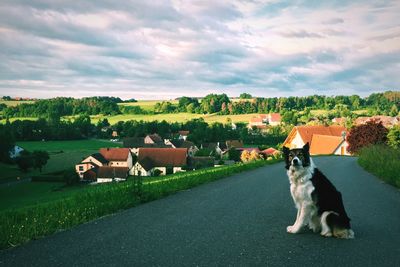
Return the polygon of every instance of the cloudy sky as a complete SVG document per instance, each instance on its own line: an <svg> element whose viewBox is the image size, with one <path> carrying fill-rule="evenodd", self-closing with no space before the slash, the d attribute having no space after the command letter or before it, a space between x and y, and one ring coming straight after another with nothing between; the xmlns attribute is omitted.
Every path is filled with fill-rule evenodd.
<svg viewBox="0 0 400 267"><path fill-rule="evenodd" d="M184 95L191 96L203 96L209 93L225 93L234 97L245 91L257 96L281 96L356 94L365 96L373 92L400 89L400 1L335 0L327 1L314 0L310 1L248 0L229 1L203 0L128 1L98 0L94 1L68 0L0 0L0 95L35 97L73 96L77 97L103 95L142 99L169 99Z"/></svg>

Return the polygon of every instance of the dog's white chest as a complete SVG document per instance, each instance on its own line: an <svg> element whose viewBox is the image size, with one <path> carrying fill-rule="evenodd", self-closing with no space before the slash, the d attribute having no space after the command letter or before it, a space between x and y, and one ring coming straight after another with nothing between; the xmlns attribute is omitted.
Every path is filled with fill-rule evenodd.
<svg viewBox="0 0 400 267"><path fill-rule="evenodd" d="M291 190L291 194L293 198L293 199L296 204L304 202L312 202L312 199L311 194L314 190L314 186L313 186L311 181L305 181L307 182L297 184L293 183L292 183L290 188Z"/></svg>

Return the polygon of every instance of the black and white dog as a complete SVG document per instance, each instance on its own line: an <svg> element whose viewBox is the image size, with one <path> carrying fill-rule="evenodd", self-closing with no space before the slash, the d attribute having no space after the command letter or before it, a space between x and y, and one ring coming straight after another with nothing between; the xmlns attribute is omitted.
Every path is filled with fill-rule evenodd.
<svg viewBox="0 0 400 267"><path fill-rule="evenodd" d="M327 178L324 174L319 171L315 166L310 156L308 143L302 148L288 150L287 146L283 148L285 159L287 172L290 184L290 191L298 211L295 223L287 228L287 233L299 233L304 226L308 225L311 230L326 237L332 236L347 239L354 238L354 233L351 229L350 223L350 219L347 215L344 207L341 194Z"/></svg>

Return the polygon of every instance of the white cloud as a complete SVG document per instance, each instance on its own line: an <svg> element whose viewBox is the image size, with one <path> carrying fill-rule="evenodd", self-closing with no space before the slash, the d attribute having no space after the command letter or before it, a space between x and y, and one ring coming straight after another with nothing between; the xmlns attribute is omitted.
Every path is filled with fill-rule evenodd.
<svg viewBox="0 0 400 267"><path fill-rule="evenodd" d="M266 96L294 94L335 93L340 86L341 92L368 94L371 90L399 89L399 75L393 69L398 69L400 29L398 18L400 3L396 1L389 1L379 5L373 2L357 1L351 2L335 1L311 5L307 2L300 1L295 5L285 1L186 1L180 0L143 2L139 1L126 1L117 5L112 1L101 0L96 2L39 0L41 1L4 0L0 7L0 95L24 95L34 97L69 95L73 96L94 95L113 95L125 98L137 97L150 98L156 96L167 98L182 95L203 95L209 92L225 92L236 96L243 90Z"/></svg>

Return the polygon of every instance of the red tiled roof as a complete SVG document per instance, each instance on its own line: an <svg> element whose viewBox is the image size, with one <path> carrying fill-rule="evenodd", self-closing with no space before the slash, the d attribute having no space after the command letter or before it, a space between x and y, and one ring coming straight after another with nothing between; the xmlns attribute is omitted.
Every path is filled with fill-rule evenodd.
<svg viewBox="0 0 400 267"><path fill-rule="evenodd" d="M183 131L179 131L179 134L183 136L187 136L190 132L190 131L181 130Z"/></svg>
<svg viewBox="0 0 400 267"><path fill-rule="evenodd" d="M126 161L128 158L130 152L129 148L101 148L99 152L106 160L111 161Z"/></svg>
<svg viewBox="0 0 400 267"><path fill-rule="evenodd" d="M263 118L255 117L250 119L250 123L262 123L263 122Z"/></svg>
<svg viewBox="0 0 400 267"><path fill-rule="evenodd" d="M240 147L242 148L236 148L236 150L244 152L242 151L246 151L251 152L254 150L258 153L260 153L260 151L258 147L250 148L246 148Z"/></svg>
<svg viewBox="0 0 400 267"><path fill-rule="evenodd" d="M341 126L326 126L316 125L314 126L296 126L297 129L300 135L304 142L305 143L312 143L312 136L316 134L323 135L337 136L341 137L343 132L347 131L345 127Z"/></svg>
<svg viewBox="0 0 400 267"><path fill-rule="evenodd" d="M313 134L310 149L310 154L315 155L324 155L333 154L338 147L343 141L343 138L340 136L333 136L325 135Z"/></svg>
<svg viewBox="0 0 400 267"><path fill-rule="evenodd" d="M272 114L268 114L270 115L269 119L270 123L271 121L274 122L280 122L281 120L281 115L278 113L270 113Z"/></svg>
<svg viewBox="0 0 400 267"><path fill-rule="evenodd" d="M312 140L312 136L315 134L333 136L337 136L341 137L343 132L347 132L346 128L342 126L335 125L329 126L316 125L312 126L308 125L304 126L295 126L289 134L283 144L284 146L288 146L292 141L295 137L297 132L298 132L305 145L308 142L311 146Z"/></svg>
<svg viewBox="0 0 400 267"><path fill-rule="evenodd" d="M268 148L260 152L263 154L271 156L272 155L277 152L279 152L279 151L271 147L272 148Z"/></svg>
<svg viewBox="0 0 400 267"><path fill-rule="evenodd" d="M146 158L150 159L154 167L164 167L168 166L173 167L181 167L187 164L187 148L139 148L138 162L140 162Z"/></svg>

